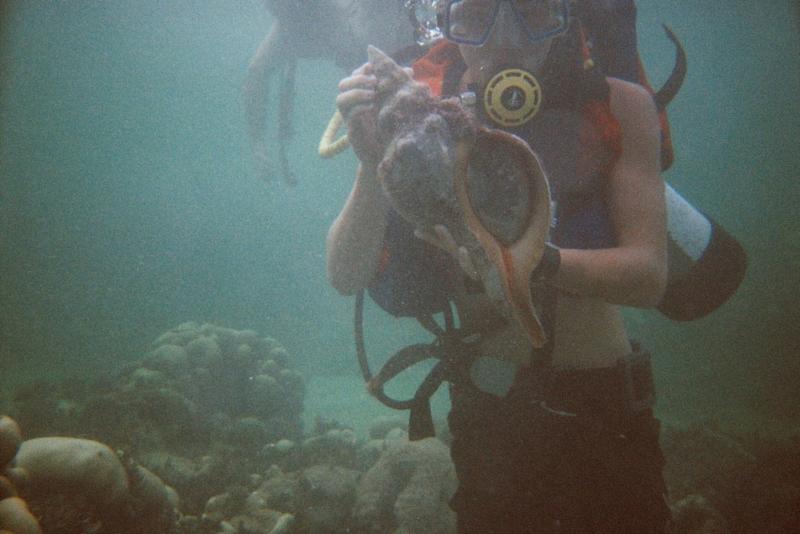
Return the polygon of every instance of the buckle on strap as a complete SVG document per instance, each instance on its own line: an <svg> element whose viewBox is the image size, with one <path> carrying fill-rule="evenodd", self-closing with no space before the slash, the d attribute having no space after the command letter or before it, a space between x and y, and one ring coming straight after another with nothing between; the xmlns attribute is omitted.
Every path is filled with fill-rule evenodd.
<svg viewBox="0 0 800 534"><path fill-rule="evenodd" d="M637 344L633 344L633 351L618 360L615 366L602 368L575 370L551 370L542 377L538 386L540 394L533 402L554 415L567 416L602 416L612 420L636 415L653 407L655 403L655 393L650 354L641 350Z"/></svg>

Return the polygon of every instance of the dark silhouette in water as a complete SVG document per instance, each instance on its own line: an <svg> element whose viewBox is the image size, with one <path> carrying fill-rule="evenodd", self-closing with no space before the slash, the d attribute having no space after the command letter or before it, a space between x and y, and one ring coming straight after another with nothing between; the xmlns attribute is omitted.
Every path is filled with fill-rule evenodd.
<svg viewBox="0 0 800 534"><path fill-rule="evenodd" d="M259 176L269 182L274 175L275 157L284 181L290 185L297 183L286 157L286 147L293 136L292 119L296 68L299 59L320 59L333 61L339 67L349 70L365 61L364 52L370 43L392 53L414 44L414 30L402 0L321 0L313 3L313 7L296 0L265 0L264 4L273 18L272 26L251 61L244 87L244 99L248 133ZM277 156L271 156L267 135L270 123L277 121L270 117L268 110L273 83L278 86Z"/></svg>

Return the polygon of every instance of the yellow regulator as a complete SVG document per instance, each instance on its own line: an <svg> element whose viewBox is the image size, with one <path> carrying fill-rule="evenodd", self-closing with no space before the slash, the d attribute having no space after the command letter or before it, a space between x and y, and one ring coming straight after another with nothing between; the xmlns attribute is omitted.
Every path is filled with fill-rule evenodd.
<svg viewBox="0 0 800 534"><path fill-rule="evenodd" d="M485 87L483 98L483 106L488 117L499 126L509 128L522 126L532 119L538 112L541 106L543 94L539 81L530 73L521 69L512 68L503 70L494 76Z"/></svg>

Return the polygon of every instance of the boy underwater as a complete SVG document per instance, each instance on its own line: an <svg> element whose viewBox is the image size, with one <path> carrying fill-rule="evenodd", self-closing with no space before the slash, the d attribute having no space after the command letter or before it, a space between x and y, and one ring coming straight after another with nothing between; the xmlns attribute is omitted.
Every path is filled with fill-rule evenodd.
<svg viewBox="0 0 800 534"><path fill-rule="evenodd" d="M651 96L643 87L617 79L589 75L584 66L581 28L564 0L449 0L442 3L441 20L446 41L432 49L415 70L416 76L450 96L478 92L509 67L531 74L543 96L540 107L525 124L503 125L528 142L542 161L553 192L557 223L551 235L552 251L537 270L537 284L546 285L552 294L543 311L549 332L547 345L534 353L532 366L514 366L507 387L500 387L479 370L470 371L468 380L451 380L451 410L448 419L453 439L451 452L460 484L451 504L458 515L459 532L637 532L664 532L670 519L663 476L663 457L658 443L659 423L653 416L648 388L631 388L631 375L640 383L651 382L646 354L629 341L618 306L653 307L659 303L667 283L667 243L665 189L660 173L660 135L658 115ZM442 275L462 324L480 330L482 325L496 325L495 312L484 293L475 290L469 256L445 226L436 226L433 235L421 234L400 221L378 183L378 164L383 156L370 122L358 117L375 112L376 80L367 64L340 82L337 106L347 122L349 140L360 162L355 185L328 235L328 270L330 282L341 294L353 294L366 287L379 292L387 271L396 271L415 258L434 258L442 250L467 276ZM524 361L533 351L527 336L516 323L486 329L477 351L509 361ZM479 110L479 116L493 127L492 110ZM408 267L415 273L438 261ZM520 95L508 93L509 110Z"/></svg>

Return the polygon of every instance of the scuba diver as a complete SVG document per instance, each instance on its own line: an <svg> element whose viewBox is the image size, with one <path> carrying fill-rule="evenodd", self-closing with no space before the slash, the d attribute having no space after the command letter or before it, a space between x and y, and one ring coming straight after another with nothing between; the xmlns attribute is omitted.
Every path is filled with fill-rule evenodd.
<svg viewBox="0 0 800 534"><path fill-rule="evenodd" d="M460 484L452 502L460 532L663 532L669 519L658 439L659 423L652 413L650 387L631 388L631 375L644 385L650 381L647 354L629 341L618 305L652 307L660 301L667 279L665 187L660 175L660 132L657 111L651 95L639 85L585 71L580 26L570 15L567 1L531 0L448 0L441 14L445 39L417 64L418 78L436 71L445 95L478 91L511 66L531 73L542 89L541 116L514 128L542 159L557 203L551 251L536 270L537 282L553 289L543 312L550 331L548 344L534 355L531 366L514 368L512 381L506 372L495 372L488 355L519 361L533 349L518 325L496 320L492 307L464 274L441 268L451 279L442 282L457 310L462 327L481 333L472 367L461 380L451 380L451 410L448 420L453 438L451 451ZM375 136L357 116L371 111L375 96L375 80L365 65L341 82L337 105L348 123L349 140L360 162L354 187L328 235L328 271L331 284L344 295L386 284L383 274L415 259L423 265L408 265L406 271L423 271L444 264L441 251L459 265L464 255L446 227L420 239L393 214L376 178L380 155L370 140ZM496 374L512 384L497 386Z"/></svg>
<svg viewBox="0 0 800 534"><path fill-rule="evenodd" d="M744 273L746 258L737 243L712 221L700 216L660 178L673 159L663 108L679 87L681 74L656 95L641 85L633 22L629 32L609 32L604 36L588 31L583 21L635 12L632 0L444 0L436 3L438 23L444 37L413 65L414 78L440 97L457 97L484 125L520 136L538 156L549 182L554 214L547 248L530 279L548 342L535 349L520 325L501 316L490 301L465 248L442 224L425 234L404 220L392 207L378 180L378 164L383 158L374 119L378 98L375 75L367 63L340 82L337 106L348 127L348 139L360 162L352 190L327 237L328 280L342 295L356 295L356 338L363 371L373 394L389 406L411 409L410 439L431 435L430 408L425 404L442 379L450 383L452 455L460 485L450 504L456 512L459 532L665 533L670 520L659 440L660 424L652 412L655 396L649 354L628 337L619 306L657 309L675 320L691 320L712 312L734 292ZM359 323L364 289L384 309L393 315L415 317L438 338L428 351L441 350L443 367L438 365L409 403L394 402L381 391L384 381L423 356L401 351L374 378L366 367ZM628 58L592 57L627 40L635 45ZM437 328L430 318L444 313L447 331ZM452 316L451 304L457 310L458 328Z"/></svg>
<svg viewBox="0 0 800 534"><path fill-rule="evenodd" d="M291 168L288 156L288 147L294 135L293 122L296 68L302 59L329 60L348 72L360 63L365 47L370 43L397 54L399 58L418 54L412 29L407 23L409 15L400 0L322 0L306 6L296 0L263 0L273 22L269 31L250 61L243 89L244 110L250 144L259 177L269 182L281 176L288 185L295 185L297 180ZM270 113L273 106L278 113Z"/></svg>

